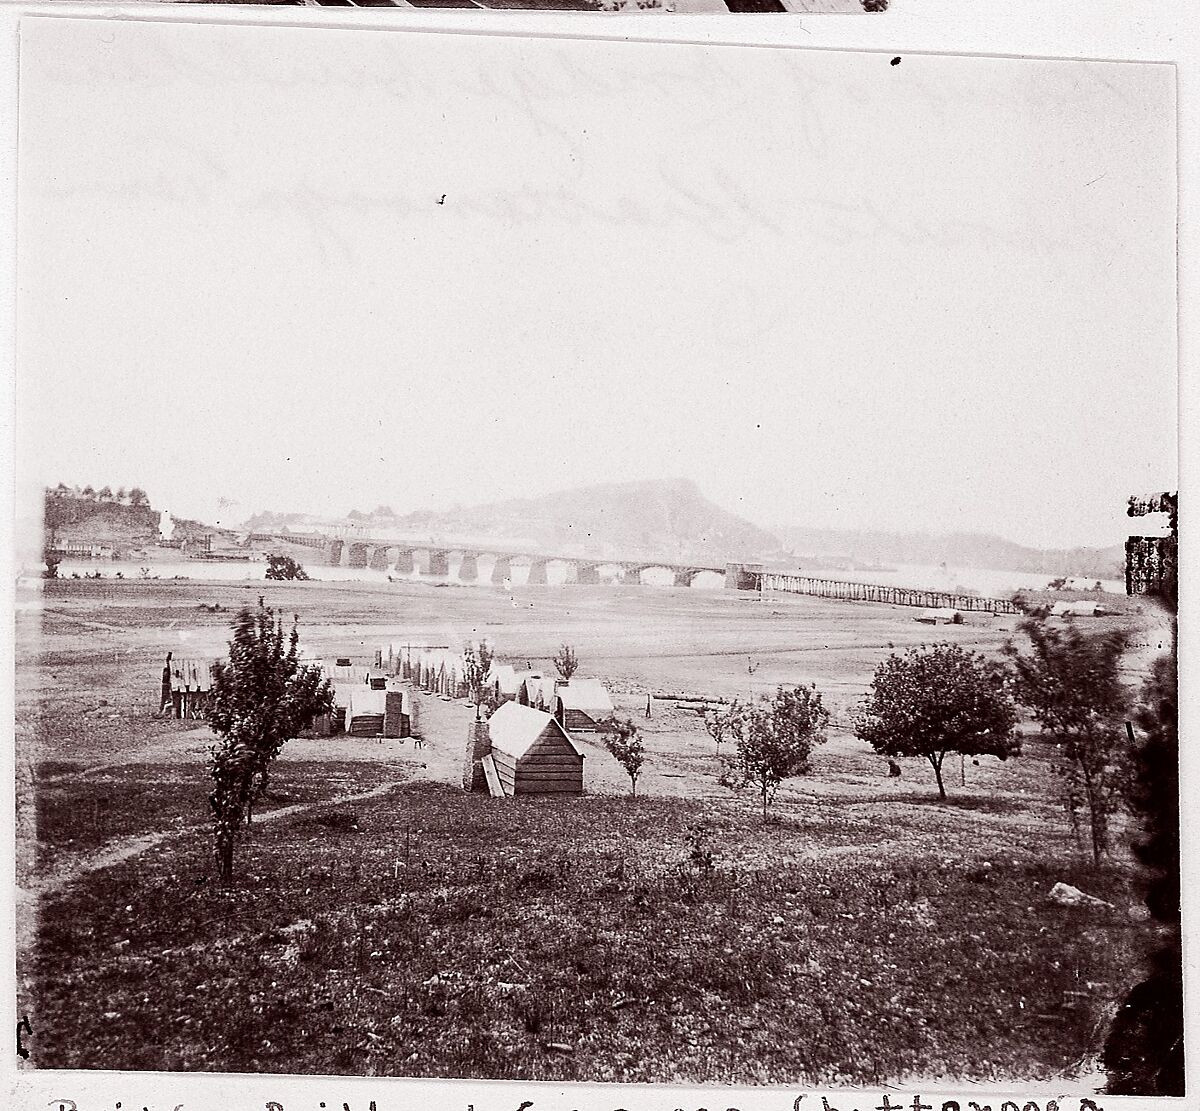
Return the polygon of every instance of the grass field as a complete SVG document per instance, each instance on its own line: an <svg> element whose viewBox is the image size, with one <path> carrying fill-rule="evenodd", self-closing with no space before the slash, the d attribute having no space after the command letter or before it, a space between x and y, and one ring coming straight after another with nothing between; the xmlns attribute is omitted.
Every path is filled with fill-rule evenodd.
<svg viewBox="0 0 1200 1111"><path fill-rule="evenodd" d="M1109 1014L1139 973L1139 954L1151 939L1126 855L1094 874L1066 824L1049 770L1053 753L1033 735L1020 759L948 766L949 801L939 805L929 765L907 760L899 781L847 729L849 712L888 651L937 638L995 652L1013 632L1011 617L929 629L902 608L657 588L531 588L515 594L414 585L65 581L19 608L17 692L21 909L21 993L39 1031L37 1066L731 1083L869 1083L933 1077L1023 1083L1088 1077ZM312 653L368 652L385 640L460 642L485 636L511 661L543 663L563 640L576 645L584 673L607 679L628 712L641 712L648 690L736 697L784 683L816 682L834 711L834 727L809 776L786 783L765 828L752 800L719 787L714 749L697 716L658 703L645 728L649 756L636 801L615 761L584 736L588 795L579 800L490 800L457 789L470 709L434 698L422 702L423 750L398 741L338 739L289 742L273 776L274 794L239 846L237 885L217 888L207 828L206 728L152 718L164 653L219 655L227 641L230 611L259 597L298 618ZM1047 903L1047 890L1060 879L1108 899L1112 908L1070 909ZM1158 635L1148 617L1133 617L1144 652L1129 661L1134 682Z"/></svg>

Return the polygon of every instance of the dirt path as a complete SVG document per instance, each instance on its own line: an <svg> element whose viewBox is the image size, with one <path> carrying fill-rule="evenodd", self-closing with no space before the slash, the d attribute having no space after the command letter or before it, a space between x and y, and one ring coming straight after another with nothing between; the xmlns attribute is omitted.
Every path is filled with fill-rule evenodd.
<svg viewBox="0 0 1200 1111"><path fill-rule="evenodd" d="M157 832L138 836L110 844L98 852L57 869L22 890L32 896L43 896L55 894L86 874L122 863L162 843L183 837L203 827L198 824L180 829ZM364 791L344 794L325 800L295 804L255 814L255 825L273 821L322 806L340 805L364 800L385 794L401 784L405 780L394 780Z"/></svg>
<svg viewBox="0 0 1200 1111"><path fill-rule="evenodd" d="M31 952L37 935L38 907L40 899L59 892L89 873L117 865L168 841L177 840L202 828L198 825L182 829L158 832L130 838L107 846L99 852L56 869L32 883L16 887L16 944L19 968L29 968L26 954ZM256 824L274 821L323 806L338 805L362 801L386 794L406 780L394 780L364 791L343 794L327 800L293 805L259 814L255 819Z"/></svg>

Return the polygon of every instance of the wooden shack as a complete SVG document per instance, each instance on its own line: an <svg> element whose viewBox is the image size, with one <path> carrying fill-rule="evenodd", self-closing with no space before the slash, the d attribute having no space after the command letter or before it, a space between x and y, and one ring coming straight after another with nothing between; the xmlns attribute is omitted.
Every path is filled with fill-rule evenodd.
<svg viewBox="0 0 1200 1111"><path fill-rule="evenodd" d="M569 681L559 681L554 692L554 717L569 732L593 732L603 730L614 714L614 708L611 698L602 683L598 680L573 678Z"/></svg>
<svg viewBox="0 0 1200 1111"><path fill-rule="evenodd" d="M488 720L490 747L489 755L504 793L509 796L530 794L578 795L583 793L584 754L560 723L548 713L511 701L499 707Z"/></svg>
<svg viewBox="0 0 1200 1111"><path fill-rule="evenodd" d="M174 659L170 665L170 693L172 712L176 718L189 719L201 719L207 709L212 687L212 669L215 661L208 659Z"/></svg>

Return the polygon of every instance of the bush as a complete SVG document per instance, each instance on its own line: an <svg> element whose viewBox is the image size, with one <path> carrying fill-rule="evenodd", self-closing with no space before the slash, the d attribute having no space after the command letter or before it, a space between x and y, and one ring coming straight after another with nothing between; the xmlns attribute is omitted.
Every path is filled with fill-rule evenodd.
<svg viewBox="0 0 1200 1111"><path fill-rule="evenodd" d="M309 581L309 577L304 568L295 560L290 557L281 555L271 555L268 560L269 565L265 575L266 580L279 581Z"/></svg>

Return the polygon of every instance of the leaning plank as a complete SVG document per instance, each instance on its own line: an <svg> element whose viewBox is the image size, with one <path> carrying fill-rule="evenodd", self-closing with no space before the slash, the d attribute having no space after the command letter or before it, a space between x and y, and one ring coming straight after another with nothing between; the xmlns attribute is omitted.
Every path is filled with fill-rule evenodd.
<svg viewBox="0 0 1200 1111"><path fill-rule="evenodd" d="M489 792L492 797L507 797L490 753L483 757L481 762L484 770Z"/></svg>

